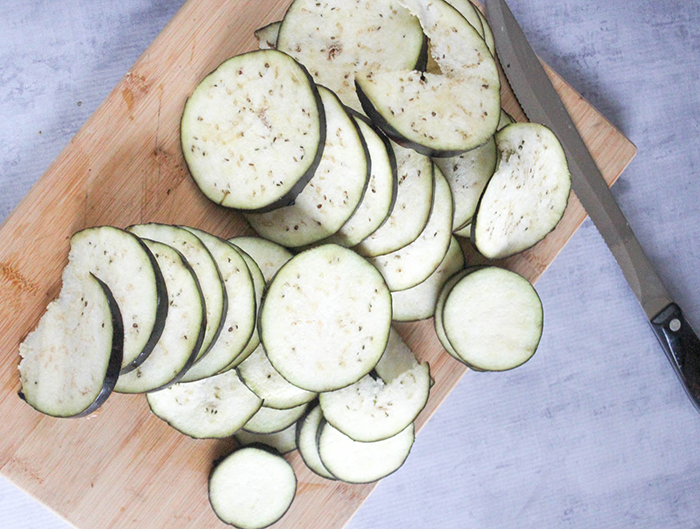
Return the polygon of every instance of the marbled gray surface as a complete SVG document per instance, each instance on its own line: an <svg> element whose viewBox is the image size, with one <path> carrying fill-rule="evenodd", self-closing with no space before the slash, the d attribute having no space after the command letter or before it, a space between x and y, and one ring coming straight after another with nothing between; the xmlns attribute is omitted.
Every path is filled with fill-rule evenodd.
<svg viewBox="0 0 700 529"><path fill-rule="evenodd" d="M420 434L404 468L383 481L349 524L349 529L390 528L700 528L700 417L687 399L615 263L592 224L587 220L537 285L545 307L545 334L537 355L523 367L505 374L468 374ZM696 0L511 0L511 6L540 55L631 139L640 152L614 188L614 193L664 281L692 324L700 331L700 90L700 3ZM62 0L4 0L0 5L0 219L5 218L176 11L183 0ZM62 528L67 525L7 482L0 480L0 526L7 529Z"/></svg>

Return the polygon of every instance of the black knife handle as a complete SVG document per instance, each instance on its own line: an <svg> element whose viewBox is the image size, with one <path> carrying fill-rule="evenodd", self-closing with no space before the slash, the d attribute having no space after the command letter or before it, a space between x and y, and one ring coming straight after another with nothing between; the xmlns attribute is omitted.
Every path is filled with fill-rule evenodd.
<svg viewBox="0 0 700 529"><path fill-rule="evenodd" d="M683 383L687 393L696 408L700 411L700 340L684 317L682 310L675 303L671 303L650 321L651 325L658 339L665 351L678 376Z"/></svg>

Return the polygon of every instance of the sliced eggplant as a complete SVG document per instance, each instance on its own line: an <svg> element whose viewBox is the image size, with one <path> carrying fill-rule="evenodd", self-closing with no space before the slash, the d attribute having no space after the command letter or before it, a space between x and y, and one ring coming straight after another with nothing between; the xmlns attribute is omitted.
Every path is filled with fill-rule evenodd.
<svg viewBox="0 0 700 529"><path fill-rule="evenodd" d="M414 425L411 424L398 434L385 440L374 442L357 442L334 428L324 420L319 427L318 440L320 458L323 464L337 479L350 483L368 483L376 481L394 472L403 465L411 450L415 437Z"/></svg>
<svg viewBox="0 0 700 529"><path fill-rule="evenodd" d="M281 21L276 21L258 29L254 33L255 38L258 40L258 45L261 50L270 49L276 49L276 44L279 31L281 25Z"/></svg>
<svg viewBox="0 0 700 529"><path fill-rule="evenodd" d="M449 0L449 4L459 12L479 34L483 39L484 35L484 28L478 8L468 0Z"/></svg>
<svg viewBox="0 0 700 529"><path fill-rule="evenodd" d="M248 432L244 430L239 430L234 437L242 446L247 446L255 444L264 445L269 447L275 450L281 454L289 453L297 448L296 441L296 435L297 425L295 423L283 430L278 432L267 434L261 434Z"/></svg>
<svg viewBox="0 0 700 529"><path fill-rule="evenodd" d="M440 170L435 167L435 189L432 208L429 220L420 236L410 244L392 253L373 258L369 260L379 271L383 276L392 292L409 289L425 281L438 267L446 255L450 243L452 228L452 199L449 185Z"/></svg>
<svg viewBox="0 0 700 529"><path fill-rule="evenodd" d="M391 142L391 146L396 159L398 180L396 201L390 215L380 227L353 249L364 256L369 257L386 254L397 250L409 244L418 238L428 221L431 209L434 185L433 166L429 158Z"/></svg>
<svg viewBox="0 0 700 529"><path fill-rule="evenodd" d="M393 140L428 156L451 157L474 148L486 142L495 133L500 111L500 81L495 61L481 36L457 10L443 0L403 0L399 2L419 19L424 31L430 40L430 52L440 70L439 74L414 70L376 71L358 73L355 79L356 89L365 113Z"/></svg>
<svg viewBox="0 0 700 529"><path fill-rule="evenodd" d="M488 183L481 197L472 227L472 240L477 250L488 259L501 259L513 255L533 246L555 228L565 211L571 188L570 175L564 151L555 135L543 125L529 123L516 123L508 126L496 134L496 141L500 156L498 168Z"/></svg>
<svg viewBox="0 0 700 529"><path fill-rule="evenodd" d="M435 312L435 306L442 287L448 278L463 268L465 264L464 255L458 241L452 236L447 253L437 269L423 282L409 289L392 293L392 301L393 321L413 321L431 318Z"/></svg>
<svg viewBox="0 0 700 529"><path fill-rule="evenodd" d="M279 410L262 406L254 416L250 418L243 428L246 432L261 434L270 434L279 432L287 428L293 424L303 415L309 404L303 404L294 408Z"/></svg>
<svg viewBox="0 0 700 529"><path fill-rule="evenodd" d="M297 433L296 444L300 454L304 462L308 468L321 477L332 480L336 479L325 467L320 458L318 451L317 436L319 426L323 418L323 414L317 403L313 408L309 408L304 416L296 423Z"/></svg>
<svg viewBox="0 0 700 529"><path fill-rule="evenodd" d="M248 221L259 235L287 247L301 247L320 241L336 233L351 216L363 197L370 177L371 165L368 150L358 126L345 110L337 96L327 89L319 87L326 118L327 134L322 158L313 177L303 191L295 198L294 203L267 213L245 215Z"/></svg>
<svg viewBox="0 0 700 529"><path fill-rule="evenodd" d="M205 300L206 318L205 338L195 361L202 358L213 346L222 330L227 309L227 300L222 277L217 265L210 252L200 239L184 228L163 224L152 223L132 226L126 229L135 235L168 245L182 253L196 274Z"/></svg>
<svg viewBox="0 0 700 529"><path fill-rule="evenodd" d="M314 0L295 0L285 14L276 44L279 50L289 54L306 66L316 82L326 86L335 92L345 104L356 110L361 110L352 81L358 73L422 68L427 57L427 43L419 23L408 11L392 0L377 0L365 3L336 0L321 2Z"/></svg>
<svg viewBox="0 0 700 529"><path fill-rule="evenodd" d="M486 267L471 272L460 278L448 292L442 310L442 323L446 337L460 359L469 366L486 371L502 371L520 366L532 357L541 338L543 326L542 304L535 290L528 281L516 273L496 267Z"/></svg>
<svg viewBox="0 0 700 529"><path fill-rule="evenodd" d="M305 390L317 392L339 389L354 383L372 370L386 348L391 322L391 296L382 275L371 264L351 250L329 243L298 254L281 268L269 286L260 311L259 330L263 346L272 365L289 382Z"/></svg>
<svg viewBox="0 0 700 529"><path fill-rule="evenodd" d="M389 216L396 201L398 181L395 155L388 139L364 117L355 112L350 111L358 126L367 146L371 162L371 171L369 183L363 198L353 214L345 223L337 233L333 235L324 242L339 244L348 247L355 246L378 229Z"/></svg>
<svg viewBox="0 0 700 529"><path fill-rule="evenodd" d="M181 380L185 383L212 376L228 365L240 355L250 340L255 329L257 306L252 276L244 259L237 249L226 241L197 229L186 227L186 229L198 237L210 252L216 263L222 278L227 300L226 311L222 317L223 324L219 336L205 356L189 369Z"/></svg>
<svg viewBox="0 0 700 529"><path fill-rule="evenodd" d="M228 438L241 428L262 407L262 400L246 387L234 369L218 375L194 382L177 384L156 392L145 394L151 410L154 414L182 433L194 438Z"/></svg>
<svg viewBox="0 0 700 529"><path fill-rule="evenodd" d="M444 327L442 319L444 303L450 291L459 280L472 271L477 268L471 267L457 272L446 281L443 286L437 299L434 312L434 325L436 334L444 349L455 359L463 363L463 362L455 350L445 334Z"/></svg>
<svg viewBox="0 0 700 529"><path fill-rule="evenodd" d="M204 339L206 324L206 315L204 298L196 276L190 265L181 253L167 245L144 239L142 239L154 256L163 274L168 294L168 314L163 331L158 342L145 362L134 370L120 376L114 391L124 393L142 393L161 389L178 381L189 369L197 356Z"/></svg>
<svg viewBox="0 0 700 529"><path fill-rule="evenodd" d="M289 204L301 192L313 175L320 161L326 134L324 112L316 86L304 67L287 55L274 50L260 50L239 55L226 61L201 81L186 103L181 122L181 144L186 163L199 189L212 201L223 206L249 211L268 211Z"/></svg>
<svg viewBox="0 0 700 529"><path fill-rule="evenodd" d="M215 513L223 522L241 529L262 529L271 525L281 518L290 507L296 494L297 480L294 471L289 463L279 455L260 447L246 447L236 451L219 463L213 470L209 479L209 500Z"/></svg>
<svg viewBox="0 0 700 529"><path fill-rule="evenodd" d="M255 261L263 275L265 282L269 282L277 272L287 261L293 257L292 253L282 246L262 238L256 237L235 237L227 241L246 253Z"/></svg>
<svg viewBox="0 0 700 529"><path fill-rule="evenodd" d="M85 229L72 235L68 266L63 275L75 276L78 284L92 273L108 286L120 309L123 320L124 332L124 349L122 363L122 374L135 369L146 359L158 341L164 328L168 310L168 295L162 274L155 259L144 243L137 237L123 230L106 226Z"/></svg>
<svg viewBox="0 0 700 529"><path fill-rule="evenodd" d="M21 360L19 365L21 388L19 396L37 411L55 417L81 417L91 414L104 403L114 388L122 363L124 332L120 310L108 286L92 274L83 277L69 266L63 272L63 287L58 298L50 303L35 330L31 332L19 346Z"/></svg>
<svg viewBox="0 0 700 529"><path fill-rule="evenodd" d="M495 172L498 157L495 140L491 138L483 145L458 156L449 158L434 158L434 163L439 167L449 184L454 203L453 220L453 229L457 230L471 223L474 214L480 197L488 181Z"/></svg>
<svg viewBox="0 0 700 529"><path fill-rule="evenodd" d="M239 248L239 252L243 258L247 266L253 280L255 294L256 308L256 318L260 308L262 298L265 288L265 280L262 271L255 261L245 252ZM232 362L220 371L223 372L235 368L253 353L260 343L256 319L256 325L253 330L252 336L243 350Z"/></svg>
<svg viewBox="0 0 700 529"><path fill-rule="evenodd" d="M284 410L296 407L316 399L317 393L304 390L292 385L278 373L270 363L261 345L248 357L238 367L239 374L246 385L263 400L265 407Z"/></svg>
<svg viewBox="0 0 700 529"><path fill-rule="evenodd" d="M387 349L376 367L389 375L385 378L377 378L367 375L354 384L336 391L320 393L319 402L324 417L332 426L355 441L372 442L383 440L398 434L414 421L427 402L431 386L430 370L427 363L419 364L411 351L392 328Z"/></svg>

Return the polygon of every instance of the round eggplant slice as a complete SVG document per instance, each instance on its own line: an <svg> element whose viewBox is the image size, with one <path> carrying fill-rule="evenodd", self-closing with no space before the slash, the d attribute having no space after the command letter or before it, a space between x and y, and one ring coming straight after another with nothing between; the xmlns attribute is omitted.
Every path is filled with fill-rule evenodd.
<svg viewBox="0 0 700 529"><path fill-rule="evenodd" d="M377 442L358 442L345 435L325 421L319 426L318 439L319 455L324 466L339 480L350 483L368 483L376 481L394 472L403 465L411 450L415 437L413 422L397 435Z"/></svg>
<svg viewBox="0 0 700 529"><path fill-rule="evenodd" d="M352 251L336 245L328 244L300 253L281 268L269 286L260 313L259 330L264 349L273 367L289 382L302 389L317 392L339 389L354 383L372 370L383 353L386 346L391 325L391 296L382 276L370 263Z"/></svg>
<svg viewBox="0 0 700 529"><path fill-rule="evenodd" d="M453 232L454 235L459 237L466 238L470 238L471 236L472 226L470 222L463 227L454 231Z"/></svg>
<svg viewBox="0 0 700 529"><path fill-rule="evenodd" d="M435 189L432 209L428 222L419 237L408 245L392 253L368 259L383 276L392 292L409 289L425 281L438 267L444 258L449 247L452 229L452 199L449 185L439 169L435 168Z"/></svg>
<svg viewBox="0 0 700 529"><path fill-rule="evenodd" d="M186 229L176 226L154 223L136 225L128 227L128 231L138 236L166 244L174 248L183 254L196 274L205 300L206 318L205 337L195 362L203 357L215 343L223 327L225 315L227 311L227 300L222 278L216 262L207 248L200 239Z"/></svg>
<svg viewBox="0 0 700 529"><path fill-rule="evenodd" d="M270 363L261 345L248 357L238 367L239 374L246 385L264 401L265 407L283 410L293 408L309 402L316 398L317 393L304 390L292 385L278 373Z"/></svg>
<svg viewBox="0 0 700 529"><path fill-rule="evenodd" d="M108 286L121 311L124 328L124 349L122 361L122 374L133 370L147 358L159 339L164 327L168 311L167 292L163 276L153 255L139 238L123 230L107 226L89 228L76 233L72 236L68 264L63 276L75 276L78 284L92 273Z"/></svg>
<svg viewBox="0 0 700 529"><path fill-rule="evenodd" d="M194 382L177 384L156 392L148 393L146 397L152 412L157 416L182 433L194 438L228 438L241 428L262 407L262 400L249 390L241 380L234 369L218 375Z"/></svg>
<svg viewBox="0 0 700 529"><path fill-rule="evenodd" d="M395 156L397 167L397 195L390 215L379 228L357 245L353 249L365 257L370 257L382 255L395 251L409 244L418 238L428 221L431 210L434 186L433 165L429 158L391 142L390 144Z"/></svg>
<svg viewBox="0 0 700 529"><path fill-rule="evenodd" d="M296 435L297 425L295 423L281 431L267 434L252 433L244 430L239 430L234 436L241 446L247 446L255 444L264 445L273 449L282 454L289 453L297 448L296 441Z"/></svg>
<svg viewBox="0 0 700 529"><path fill-rule="evenodd" d="M263 275L265 282L270 282L277 272L287 261L293 257L292 253L282 246L262 238L256 237L235 237L227 241L232 244L249 255L253 259L260 269Z"/></svg>
<svg viewBox="0 0 700 529"><path fill-rule="evenodd" d="M198 237L210 252L215 261L220 272L227 298L226 310L222 318L223 324L219 336L206 355L190 368L181 380L187 382L199 380L215 374L228 365L239 356L250 340L256 325L256 303L254 286L252 277L244 259L236 248L224 240L197 229L184 227Z"/></svg>
<svg viewBox="0 0 700 529"><path fill-rule="evenodd" d="M495 61L481 36L457 10L443 0L404 0L400 3L419 19L425 33L430 40L430 51L441 73L404 70L364 72L356 76L355 81L358 96L366 114L394 141L428 156L451 157L472 149L486 142L495 133L500 111L500 81Z"/></svg>
<svg viewBox="0 0 700 529"><path fill-rule="evenodd" d="M238 450L226 458L213 469L209 479L209 499L215 513L223 522L241 529L262 529L271 525L281 518L289 508L296 494L297 480L291 465L282 457L260 447L247 447Z"/></svg>
<svg viewBox="0 0 700 529"><path fill-rule="evenodd" d="M296 422L305 412L309 404L303 404L293 408L280 410L263 406L243 427L244 430L251 433L266 434L277 433L287 428Z"/></svg>
<svg viewBox="0 0 700 529"><path fill-rule="evenodd" d="M498 156L495 142L493 138L483 145L456 157L448 158L434 158L434 162L440 169L447 180L451 190L454 204L453 219L453 230L458 229L470 223L476 210L479 199L488 181L495 171Z"/></svg>
<svg viewBox="0 0 700 529"><path fill-rule="evenodd" d="M206 323L204 300L197 278L188 262L181 253L167 245L144 239L143 241L152 252L163 274L168 293L168 314L163 331L158 342L145 362L134 370L120 376L114 391L124 393L141 393L161 389L178 381L194 362L203 342Z"/></svg>
<svg viewBox="0 0 700 529"><path fill-rule="evenodd" d="M256 307L255 311L256 319L258 313L266 283L262 272L260 268L254 260L245 252L239 249L239 252L243 258L247 266L253 280L253 287L254 285ZM233 361L220 371L223 372L235 368L253 353L260 343L257 327L257 324L253 330L252 336L241 353L235 357Z"/></svg>
<svg viewBox="0 0 700 529"><path fill-rule="evenodd" d="M185 160L198 187L212 201L223 206L249 211L267 211L289 204L301 192L313 175L321 158L326 134L324 113L317 88L305 68L289 56L274 50L263 50L242 54L225 61L199 84L186 103L181 122L181 142Z"/></svg>
<svg viewBox="0 0 700 529"><path fill-rule="evenodd" d="M352 115L360 130L368 148L371 164L371 173L368 187L362 200L353 214L335 235L328 238L325 242L338 244L348 247L355 246L378 229L389 216L394 206L396 199L398 183L396 163L394 152L387 138L364 117L351 110Z"/></svg>
<svg viewBox="0 0 700 529"><path fill-rule="evenodd" d="M483 30L483 37L487 47L491 54L495 57L496 55L495 42L493 34L491 29L485 17L479 9L475 9L479 17L482 24Z"/></svg>
<svg viewBox="0 0 700 529"><path fill-rule="evenodd" d="M431 383L429 364L419 364L413 354L393 329L387 348L376 368L386 374L386 378L377 378L367 375L354 384L342 389L320 394L319 403L325 419L334 427L355 441L366 442L374 442L393 437L410 425L427 403Z"/></svg>
<svg viewBox="0 0 700 529"><path fill-rule="evenodd" d="M394 321L416 321L433 317L437 300L443 285L448 278L463 268L465 263L463 252L457 240L452 236L446 256L435 272L423 282L409 289L392 293L392 308Z"/></svg>
<svg viewBox="0 0 700 529"><path fill-rule="evenodd" d="M501 112L497 129L498 132L507 126L516 122L512 116L505 111L506 110L501 109Z"/></svg>
<svg viewBox="0 0 700 529"><path fill-rule="evenodd" d="M442 324L445 335L457 356L468 366L485 371L504 371L521 365L532 357L541 338L543 326L543 313L541 301L531 284L520 275L504 269L493 267L485 267L471 272L458 279L447 293L442 310Z"/></svg>
<svg viewBox="0 0 700 529"><path fill-rule="evenodd" d="M477 250L488 259L502 259L513 255L533 246L554 229L563 215L567 205L571 186L570 175L564 151L556 136L544 126L531 123L518 123L507 126L495 135L500 157L498 168L484 190L473 222L472 240Z"/></svg>
<svg viewBox="0 0 700 529"><path fill-rule="evenodd" d="M338 97L325 87L319 87L329 133L326 137L323 155L314 176L304 190L295 198L294 203L264 214L247 214L246 218L257 233L264 237L287 247L301 247L323 240L337 232L352 215L363 197L370 177L371 165L366 144L358 126L345 110Z"/></svg>
<svg viewBox="0 0 700 529"><path fill-rule="evenodd" d="M361 110L355 91L353 81L357 73L399 70L421 68L427 57L427 42L417 20L398 3L388 0L378 0L363 3L340 0L321 2L314 0L294 0L283 19L276 45L279 50L289 54L306 66L316 82L333 90L345 104L357 111Z"/></svg>
<svg viewBox="0 0 700 529"><path fill-rule="evenodd" d="M36 329L20 344L19 351L21 358L19 368L22 387L18 395L36 410L54 417L81 417L91 414L100 407L112 392L121 368L124 337L124 332L120 310L107 285L91 274L84 278L74 275L68 266L63 275L63 288L58 298L49 304Z"/></svg>
<svg viewBox="0 0 700 529"><path fill-rule="evenodd" d="M319 426L323 419L323 415L320 406L315 405L296 423L297 431L296 444L298 448L299 452L308 468L321 477L332 480L336 479L325 467L322 462L318 452L317 435Z"/></svg>

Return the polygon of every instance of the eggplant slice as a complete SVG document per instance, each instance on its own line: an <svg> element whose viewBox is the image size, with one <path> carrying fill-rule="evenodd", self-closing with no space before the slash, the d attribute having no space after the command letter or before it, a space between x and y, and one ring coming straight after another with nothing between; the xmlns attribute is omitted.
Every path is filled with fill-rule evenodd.
<svg viewBox="0 0 700 529"><path fill-rule="evenodd" d="M431 213L427 224L419 237L408 245L392 253L368 259L384 277L391 292L409 289L425 281L438 267L446 255L450 243L452 228L452 199L449 185L439 169L435 168L435 188Z"/></svg>
<svg viewBox="0 0 700 529"><path fill-rule="evenodd" d="M70 266L63 271L63 289L58 298L49 304L36 329L29 334L19 347L21 359L19 366L21 385L20 397L36 410L54 417L81 417L91 414L101 406L112 392L121 368L124 337L121 313L107 285L91 274L84 278L75 274Z"/></svg>
<svg viewBox="0 0 700 529"><path fill-rule="evenodd" d="M219 463L213 470L209 479L209 499L215 513L223 522L241 529L262 529L271 525L281 518L289 508L296 494L297 480L291 465L281 456L261 447L246 447L236 451Z"/></svg>
<svg viewBox="0 0 700 529"><path fill-rule="evenodd" d="M496 141L500 156L498 168L484 190L473 222L472 240L477 250L488 259L502 259L513 255L533 246L555 228L565 211L571 188L570 174L563 148L554 134L542 125L530 123L518 123L509 125L496 134Z"/></svg>
<svg viewBox="0 0 700 529"><path fill-rule="evenodd" d="M483 145L471 150L456 157L444 158L436 158L432 161L438 166L447 180L451 190L454 204L453 219L453 230L458 230L471 222L477 207L478 201L488 181L495 172L498 157L495 140L491 138Z"/></svg>
<svg viewBox="0 0 700 529"><path fill-rule="evenodd" d="M263 406L256 413L242 428L245 432L260 434L270 434L280 432L286 429L297 421L306 411L308 404L303 404L293 408L280 410Z"/></svg>
<svg viewBox="0 0 700 529"><path fill-rule="evenodd" d="M386 254L397 250L409 244L418 238L427 223L431 211L434 186L433 165L428 157L422 155L410 149L403 148L395 143L391 142L397 166L397 195L390 215L379 228L352 249L366 257L371 257Z"/></svg>
<svg viewBox="0 0 700 529"><path fill-rule="evenodd" d="M442 323L445 335L458 357L468 366L486 371L504 371L521 365L532 357L541 338L543 326L543 313L541 301L532 285L520 275L504 269L493 267L485 267L473 271L458 279L448 292L442 308Z"/></svg>
<svg viewBox="0 0 700 529"><path fill-rule="evenodd" d="M108 286L118 305L123 319L124 333L124 349L122 363L122 374L133 370L145 360L156 345L164 328L168 310L168 296L163 276L155 259L144 243L137 237L123 230L106 226L85 229L74 234L71 238L71 245L68 264L63 276L74 276L79 280L85 280L92 273Z"/></svg>
<svg viewBox="0 0 700 529"><path fill-rule="evenodd" d="M385 373L383 377L378 378L367 375L354 384L336 391L321 393L318 401L325 419L334 427L355 441L372 442L383 440L398 434L414 421L427 402L431 383L429 364L419 364L411 350L407 347L398 334L392 329L388 345L377 366L377 372Z"/></svg>
<svg viewBox="0 0 700 529"><path fill-rule="evenodd" d="M260 50L236 56L226 61L199 84L186 103L181 122L181 145L186 162L198 187L212 201L223 206L250 211L268 211L290 203L301 192L313 175L320 160L325 140L325 118L318 91L306 69L286 54L271 50Z"/></svg>
<svg viewBox="0 0 700 529"><path fill-rule="evenodd" d="M314 0L295 0L285 14L276 44L278 50L289 54L307 67L315 82L328 87L338 95L343 103L357 111L361 111L353 83L355 76L362 72L375 72L422 68L427 56L427 42L417 20L398 3L391 0L375 0L371 2L350 2L343 0L332 0L321 2Z"/></svg>
<svg viewBox="0 0 700 529"><path fill-rule="evenodd" d="M295 198L294 203L267 213L246 215L247 220L259 235L287 247L301 247L323 240L337 232L352 215L363 197L370 177L371 168L369 154L363 137L356 123L347 113L337 97L330 90L319 87L325 113L328 133L321 160L313 177L303 191Z"/></svg>
<svg viewBox="0 0 700 529"><path fill-rule="evenodd" d="M336 478L326 469L321 460L318 451L318 439L317 435L319 427L323 419L323 415L320 407L317 403L313 408L309 408L306 413L296 424L297 430L296 444L300 454L306 466L316 474L326 479L335 480Z"/></svg>
<svg viewBox="0 0 700 529"><path fill-rule="evenodd" d="M314 392L329 391L353 384L373 369L384 351L389 335L391 319L391 296L382 276L372 265L352 251L336 245L321 245L297 255L281 268L269 286L260 313L259 328L262 344L273 367L286 379L297 387Z"/></svg>
<svg viewBox="0 0 700 529"><path fill-rule="evenodd" d="M276 49L276 44L281 24L281 21L276 21L258 29L254 32L254 36L258 41L258 45L261 50L272 49Z"/></svg>
<svg viewBox="0 0 700 529"><path fill-rule="evenodd" d="M464 254L457 239L452 236L447 253L437 269L423 282L409 289L392 293L392 308L394 321L415 321L429 318L434 315L436 303L443 285L451 276L463 268L465 264Z"/></svg>
<svg viewBox="0 0 700 529"><path fill-rule="evenodd" d="M454 156L485 143L495 132L500 112L500 81L495 61L481 36L456 9L443 0L403 0L399 2L419 19L424 31L430 40L430 52L440 70L439 74L414 70L372 71L358 74L355 79L356 89L365 113L394 141L429 156L446 157Z"/></svg>
<svg viewBox="0 0 700 529"><path fill-rule="evenodd" d="M215 343L223 327L225 315L227 311L227 300L222 277L217 265L210 252L197 236L181 227L155 223L128 226L128 231L138 236L166 244L176 249L183 254L196 274L205 300L206 318L206 326L204 340L195 361L201 359Z"/></svg>
<svg viewBox="0 0 700 529"><path fill-rule="evenodd" d="M295 423L285 429L278 432L266 434L253 433L243 430L238 431L234 436L241 446L247 446L257 444L264 445L273 449L282 454L289 453L297 448L296 439L297 424Z"/></svg>
<svg viewBox="0 0 700 529"><path fill-rule="evenodd" d="M196 276L190 265L181 253L167 245L144 239L143 241L152 252L163 274L168 293L168 314L163 331L158 342L145 362L134 370L119 377L115 391L123 393L142 393L159 389L176 382L185 374L194 361L201 347L204 338L206 323L206 315L203 295Z"/></svg>
<svg viewBox="0 0 700 529"><path fill-rule="evenodd" d="M242 427L262 406L262 400L246 387L235 370L194 382L176 384L160 391L145 394L152 412L180 432L193 438L223 438L230 437Z"/></svg>
<svg viewBox="0 0 700 529"><path fill-rule="evenodd" d="M252 276L244 259L236 248L224 240L197 229L186 227L186 229L198 237L210 252L218 267L226 294L226 310L222 318L223 323L220 334L210 349L182 378L183 383L202 379L215 374L224 368L240 355L250 340L256 325L256 312L257 306Z"/></svg>
<svg viewBox="0 0 700 529"><path fill-rule="evenodd" d="M411 450L415 437L413 422L397 435L377 442L358 442L345 435L325 421L319 426L318 441L320 458L323 464L337 479L350 483L367 483L376 481L394 472L403 465Z"/></svg>
<svg viewBox="0 0 700 529"><path fill-rule="evenodd" d="M387 138L369 120L355 112L350 112L358 126L367 146L371 164L370 178L367 189L362 200L354 212L337 233L323 242L334 243L349 247L355 246L379 228L390 215L396 202L398 183L396 160L393 150Z"/></svg>

